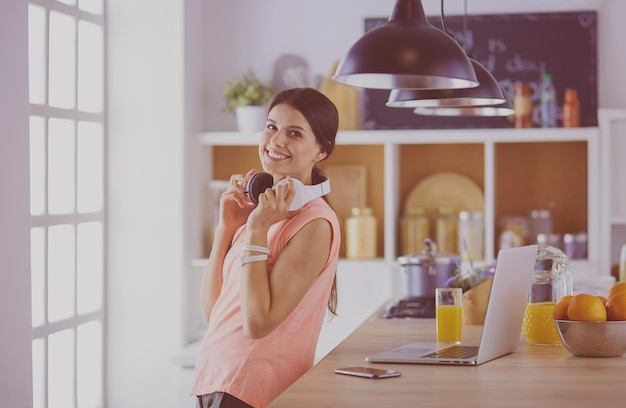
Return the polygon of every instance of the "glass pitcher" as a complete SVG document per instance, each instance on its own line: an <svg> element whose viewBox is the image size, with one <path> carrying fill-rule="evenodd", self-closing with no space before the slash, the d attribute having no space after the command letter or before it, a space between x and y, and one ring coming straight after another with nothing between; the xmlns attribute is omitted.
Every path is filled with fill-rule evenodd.
<svg viewBox="0 0 626 408"><path fill-rule="evenodd" d="M541 245L538 250L528 301L525 313L522 331L527 341L532 344L549 344L558 345L562 344L554 322L550 320L554 307L561 297L573 294L573 289L568 257L560 249L547 245Z"/></svg>

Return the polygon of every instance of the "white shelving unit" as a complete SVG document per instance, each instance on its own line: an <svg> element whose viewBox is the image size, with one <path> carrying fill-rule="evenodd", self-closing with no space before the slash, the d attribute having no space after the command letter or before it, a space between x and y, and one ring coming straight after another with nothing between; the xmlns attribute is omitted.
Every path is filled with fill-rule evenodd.
<svg viewBox="0 0 626 408"><path fill-rule="evenodd" d="M597 264L599 257L599 205L600 187L597 181L599 177L599 128L586 128L568 129L559 128L555 129L466 129L444 130L378 130L348 131L338 132L337 145L384 145L385 172L384 176L385 214L384 219L385 237L384 247L385 259L392 263L396 258L397 237L396 228L398 216L398 153L401 145L414 144L452 144L456 143L484 145L485 166L484 170L485 200L485 237L486 259L490 261L494 258L495 204L494 200L495 170L495 145L501 143L535 143L583 141L587 143L588 191L588 233L589 237L588 262ZM198 138L200 146L249 146L258 144L259 133L227 132L209 132L200 134Z"/></svg>

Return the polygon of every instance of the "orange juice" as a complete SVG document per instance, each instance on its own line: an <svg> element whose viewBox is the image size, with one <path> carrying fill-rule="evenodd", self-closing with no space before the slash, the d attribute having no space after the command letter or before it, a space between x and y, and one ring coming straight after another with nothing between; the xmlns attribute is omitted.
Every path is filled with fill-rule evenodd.
<svg viewBox="0 0 626 408"><path fill-rule="evenodd" d="M555 323L549 319L552 317L552 313L556 303L550 302L537 303L527 304L522 329L524 336L529 343L534 344L547 344L558 345L562 344Z"/></svg>
<svg viewBox="0 0 626 408"><path fill-rule="evenodd" d="M437 337L437 341L441 342L456 343L461 341L462 329L462 310L460 306L452 305L441 305L436 307Z"/></svg>

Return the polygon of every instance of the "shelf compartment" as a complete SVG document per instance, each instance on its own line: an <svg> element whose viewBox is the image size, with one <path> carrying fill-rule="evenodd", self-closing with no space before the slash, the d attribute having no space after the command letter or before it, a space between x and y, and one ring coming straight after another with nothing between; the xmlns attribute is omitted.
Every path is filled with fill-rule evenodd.
<svg viewBox="0 0 626 408"><path fill-rule="evenodd" d="M495 216L496 238L500 235L500 220L506 216L526 216L532 209L547 209L551 211L552 219L552 231L558 234L584 232L588 232L588 188L586 182L580 182L588 179L587 152L587 142L568 142L518 143L499 143L495 145ZM499 246L497 238L495 247Z"/></svg>

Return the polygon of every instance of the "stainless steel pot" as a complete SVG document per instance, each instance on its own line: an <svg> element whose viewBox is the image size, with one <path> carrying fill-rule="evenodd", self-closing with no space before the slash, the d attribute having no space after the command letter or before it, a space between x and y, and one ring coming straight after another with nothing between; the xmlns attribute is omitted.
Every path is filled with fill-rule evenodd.
<svg viewBox="0 0 626 408"><path fill-rule="evenodd" d="M404 298L417 297L435 297L435 288L448 286L449 280L453 275L457 266L458 258L456 255L440 253L437 252L436 244L430 239L426 239L422 253L412 254L406 255L398 258L398 262L402 266Z"/></svg>

